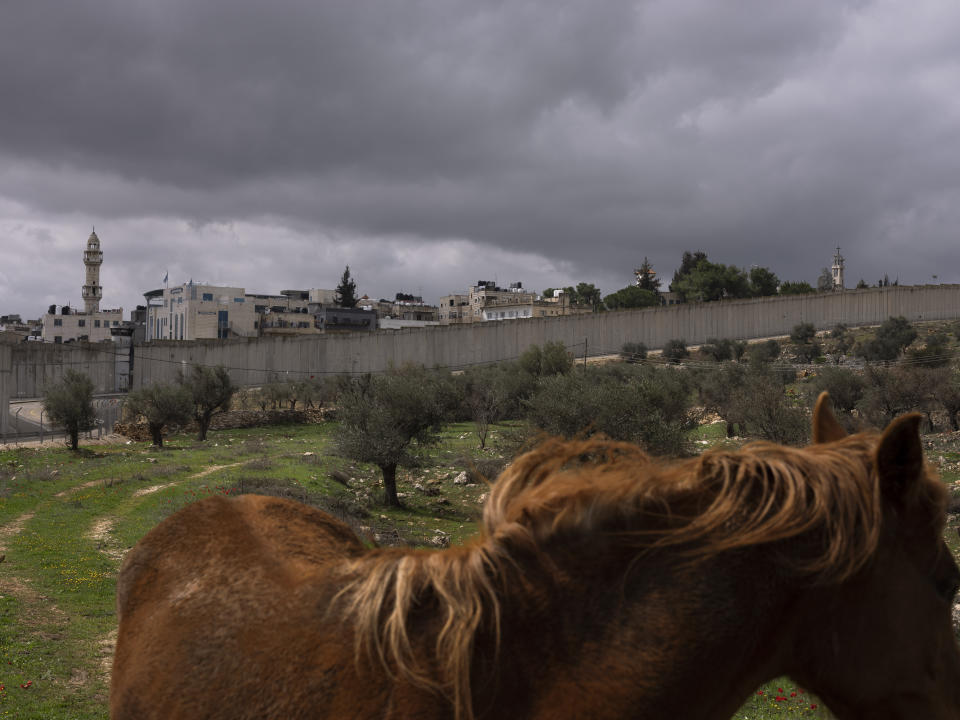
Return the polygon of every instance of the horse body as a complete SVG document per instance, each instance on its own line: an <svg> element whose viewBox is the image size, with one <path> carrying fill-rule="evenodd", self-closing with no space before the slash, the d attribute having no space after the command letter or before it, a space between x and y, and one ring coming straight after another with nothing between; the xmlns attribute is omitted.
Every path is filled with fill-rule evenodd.
<svg viewBox="0 0 960 720"><path fill-rule="evenodd" d="M431 552L365 548L349 529L320 511L284 500L260 497L212 498L189 506L156 527L126 556L118 584L119 633L111 689L113 720L164 718L532 718L670 718L727 720L758 684L785 672L822 696L839 718L960 719L960 659L950 626L949 607L960 575L941 538L944 490L925 474L915 423L908 418L878 437L844 438L822 402L815 415L815 446L802 450L766 446L671 463L654 462L631 446L603 441L550 442L514 463L496 483L484 513L484 537L468 547Z"/></svg>

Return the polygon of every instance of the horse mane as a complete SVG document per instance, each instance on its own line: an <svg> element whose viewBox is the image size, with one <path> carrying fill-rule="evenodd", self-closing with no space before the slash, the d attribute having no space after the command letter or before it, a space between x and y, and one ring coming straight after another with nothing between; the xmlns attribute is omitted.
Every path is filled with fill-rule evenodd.
<svg viewBox="0 0 960 720"><path fill-rule="evenodd" d="M362 654L380 661L388 671L451 698L457 720L471 720L470 662L478 629L487 627L499 641L500 606L496 581L517 562L510 554L519 547L536 549L569 534L611 533L638 554L668 548L693 562L732 550L809 535L818 551L794 558L784 555L781 566L820 582L843 582L869 562L878 545L883 518L882 494L873 461L878 434L864 432L833 443L794 448L758 441L737 450L713 449L698 457L679 460L654 459L634 445L598 437L576 440L549 439L514 461L496 480L484 509L481 538L467 547L433 551L378 550L350 562L341 596L346 602L344 612L353 618L358 663ZM413 651L408 630L411 613L431 595L443 621L435 639L433 667L425 667ZM947 492L927 471L927 477L915 485L914 500L930 509L932 518L942 518Z"/></svg>

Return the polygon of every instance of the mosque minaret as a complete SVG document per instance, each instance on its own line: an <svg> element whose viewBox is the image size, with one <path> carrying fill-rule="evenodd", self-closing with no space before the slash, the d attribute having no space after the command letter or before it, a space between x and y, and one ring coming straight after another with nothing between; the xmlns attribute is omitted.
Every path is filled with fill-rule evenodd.
<svg viewBox="0 0 960 720"><path fill-rule="evenodd" d="M100 267L103 261L103 253L100 248L100 241L94 229L87 240L87 245L83 255L83 260L86 270L86 282L82 288L82 294L86 314L91 315L99 311L99 304L102 297L102 287L99 280Z"/></svg>

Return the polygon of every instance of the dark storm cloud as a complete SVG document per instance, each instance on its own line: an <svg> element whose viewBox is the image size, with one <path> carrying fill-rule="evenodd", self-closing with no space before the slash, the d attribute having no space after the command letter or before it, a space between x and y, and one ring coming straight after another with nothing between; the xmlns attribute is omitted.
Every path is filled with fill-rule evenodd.
<svg viewBox="0 0 960 720"><path fill-rule="evenodd" d="M958 86L960 10L947 0L778 3L760 0L717 3L706 0L582 1L251 2L244 0L141 2L82 0L63 4L15 3L5 8L0 30L0 195L23 209L13 215L65 224L78 218L114 219L138 238L137 250L114 246L117 260L149 252L154 264L170 264L160 251L183 252L207 224L212 268L234 249L218 229L233 222L276 230L268 244L296 254L311 246L335 265L349 256L328 249L360 241L370 276L388 278L403 247L444 278L423 280L434 297L478 278L451 278L434 260L470 263L471 252L437 254L449 242L473 243L473 254L517 252L528 276L547 268L617 289L646 254L668 279L684 249L705 249L714 261L770 266L784 278L813 280L839 243L853 275L874 282L884 271L918 283L954 261L960 167ZM414 262L402 281L416 283Z"/></svg>

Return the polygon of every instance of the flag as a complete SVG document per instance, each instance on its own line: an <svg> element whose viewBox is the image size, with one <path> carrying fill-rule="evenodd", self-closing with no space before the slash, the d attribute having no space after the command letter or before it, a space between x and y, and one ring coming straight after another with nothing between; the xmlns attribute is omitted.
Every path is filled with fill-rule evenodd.
<svg viewBox="0 0 960 720"><path fill-rule="evenodd" d="M166 272L164 278L163 282L166 284L168 281L168 272Z"/></svg>

